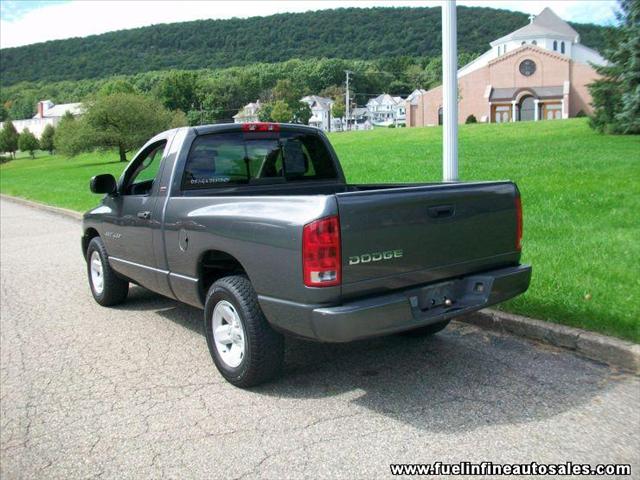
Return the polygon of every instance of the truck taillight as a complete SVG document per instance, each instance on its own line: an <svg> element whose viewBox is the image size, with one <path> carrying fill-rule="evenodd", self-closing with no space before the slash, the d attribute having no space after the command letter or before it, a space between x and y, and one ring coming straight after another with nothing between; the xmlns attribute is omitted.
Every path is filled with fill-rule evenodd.
<svg viewBox="0 0 640 480"><path fill-rule="evenodd" d="M251 132L280 132L280 125L276 123L264 122L253 122L251 123L246 123L242 124L242 131L246 133Z"/></svg>
<svg viewBox="0 0 640 480"><path fill-rule="evenodd" d="M340 226L338 216L332 216L317 220L308 224L303 227L302 251L303 259L303 278L305 286L314 287L334 286L341 284L341 257Z"/></svg>
<svg viewBox="0 0 640 480"><path fill-rule="evenodd" d="M523 225L522 206L521 199L520 195L516 195L515 203L517 223L516 228L516 250L521 251L521 244L523 233Z"/></svg>

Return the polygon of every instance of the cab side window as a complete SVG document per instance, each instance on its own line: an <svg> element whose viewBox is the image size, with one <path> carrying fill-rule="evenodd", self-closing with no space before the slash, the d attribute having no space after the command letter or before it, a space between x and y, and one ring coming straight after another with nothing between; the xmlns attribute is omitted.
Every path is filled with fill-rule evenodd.
<svg viewBox="0 0 640 480"><path fill-rule="evenodd" d="M161 141L151 146L137 158L132 166L133 170L128 179L126 180L123 195L150 195L155 180L158 174L165 146L167 141Z"/></svg>

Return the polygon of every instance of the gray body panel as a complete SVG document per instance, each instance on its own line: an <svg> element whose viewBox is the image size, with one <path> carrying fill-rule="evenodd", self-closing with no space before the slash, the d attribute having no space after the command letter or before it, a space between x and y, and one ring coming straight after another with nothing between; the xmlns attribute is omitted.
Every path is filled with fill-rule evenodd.
<svg viewBox="0 0 640 480"><path fill-rule="evenodd" d="M124 277L164 295L202 308L206 288L203 284L203 258L213 252L233 257L242 267L253 284L266 317L278 329L306 337L327 341L346 341L432 323L515 296L528 288L531 269L519 265L520 252L515 249L515 197L518 191L512 182L406 185L347 185L335 154L324 135L310 127L282 126L317 134L323 139L336 165L336 180L299 185L243 186L239 188L215 188L200 192L181 192L182 173L191 143L199 134L239 130L237 124L172 130L156 136L141 149L167 139L162 165L149 195L107 195L100 206L84 214L85 239L96 233L104 239L112 267ZM304 286L302 271L302 233L304 225L329 215L340 215L343 282L339 286L312 288ZM491 285L502 285L500 291L491 292L491 286L481 300L457 286L458 306L445 312L410 315L411 292L445 280L469 278L484 274ZM388 251L402 251L402 256L377 261L353 263L353 259ZM137 218L140 211L151 212L148 219ZM118 184L122 188L127 170Z"/></svg>

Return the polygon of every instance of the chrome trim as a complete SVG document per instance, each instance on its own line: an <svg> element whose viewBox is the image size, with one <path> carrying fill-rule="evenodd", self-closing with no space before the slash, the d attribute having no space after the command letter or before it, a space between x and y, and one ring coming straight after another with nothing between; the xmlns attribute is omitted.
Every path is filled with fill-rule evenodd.
<svg viewBox="0 0 640 480"><path fill-rule="evenodd" d="M109 261L114 261L123 263L132 266L152 271L166 275L172 276L180 279L190 281L196 283L198 282L198 279L193 277L176 273L161 269L156 268L130 261L111 256L109 256Z"/></svg>
<svg viewBox="0 0 640 480"><path fill-rule="evenodd" d="M126 260L111 256L109 256L109 261L114 261L123 263L132 266L149 270L157 272L163 274L169 274L169 271L156 268L141 264L127 260Z"/></svg>
<svg viewBox="0 0 640 480"><path fill-rule="evenodd" d="M198 282L198 280L199 279L188 276L172 272L170 272L169 275L177 278L193 282Z"/></svg>

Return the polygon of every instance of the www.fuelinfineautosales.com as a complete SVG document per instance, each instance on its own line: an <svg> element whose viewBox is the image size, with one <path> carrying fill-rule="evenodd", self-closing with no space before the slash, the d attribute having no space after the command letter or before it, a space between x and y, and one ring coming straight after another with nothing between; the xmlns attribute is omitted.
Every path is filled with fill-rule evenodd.
<svg viewBox="0 0 640 480"><path fill-rule="evenodd" d="M390 464L391 475L489 475L493 476L508 475L522 475L527 476L550 475L566 476L587 475L631 475L631 468L630 464L601 464L593 465L570 462L555 464L547 464L534 462L523 464L502 464L490 462L473 463L465 462L450 464L440 462L420 464Z"/></svg>

